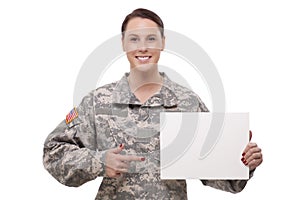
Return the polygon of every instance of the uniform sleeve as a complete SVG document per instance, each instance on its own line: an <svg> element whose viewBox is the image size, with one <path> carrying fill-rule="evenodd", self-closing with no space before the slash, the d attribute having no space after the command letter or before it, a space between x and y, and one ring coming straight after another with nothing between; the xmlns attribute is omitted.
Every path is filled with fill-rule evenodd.
<svg viewBox="0 0 300 200"><path fill-rule="evenodd" d="M229 192L233 193L237 193L242 191L245 187L247 183L248 180L201 180L201 181L204 185L213 187L214 188ZM250 173L249 176L251 178L253 176L254 170L249 172Z"/></svg>
<svg viewBox="0 0 300 200"><path fill-rule="evenodd" d="M237 193L242 191L246 185L248 180L201 180L201 181L204 185L213 187L214 188L229 192L233 193ZM199 97L198 98L199 103L198 112L209 112L208 108L205 105ZM249 177L250 179L253 175L254 171L250 171L252 172L249 172Z"/></svg>
<svg viewBox="0 0 300 200"><path fill-rule="evenodd" d="M202 101L198 95L197 94L198 106L197 112L209 112L208 108L206 106L203 101Z"/></svg>
<svg viewBox="0 0 300 200"><path fill-rule="evenodd" d="M56 179L61 183L68 186L77 187L104 174L103 158L105 154L105 151L97 151L96 137L94 119L93 93L91 93L83 99L81 103L77 108L78 116L69 123L67 124L65 120L60 123L53 132L51 132L44 143L43 156L43 164L47 171Z"/></svg>

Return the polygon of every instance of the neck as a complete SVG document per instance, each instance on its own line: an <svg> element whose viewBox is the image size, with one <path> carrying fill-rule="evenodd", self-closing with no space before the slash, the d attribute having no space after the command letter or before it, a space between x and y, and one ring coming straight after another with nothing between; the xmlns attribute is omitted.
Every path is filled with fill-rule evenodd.
<svg viewBox="0 0 300 200"><path fill-rule="evenodd" d="M162 84L162 78L160 74L159 73L157 64L151 64L147 65L144 65L136 67L130 69L130 73L128 77L128 80L130 88L133 93L138 90L145 88L149 89L149 87L154 87L161 86Z"/></svg>

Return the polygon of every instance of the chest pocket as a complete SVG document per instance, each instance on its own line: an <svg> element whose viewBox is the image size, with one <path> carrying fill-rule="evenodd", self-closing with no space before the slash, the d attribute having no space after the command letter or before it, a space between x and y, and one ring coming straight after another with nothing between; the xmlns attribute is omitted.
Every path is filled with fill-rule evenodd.
<svg viewBox="0 0 300 200"><path fill-rule="evenodd" d="M159 112L162 110L158 107L143 107L139 105L126 105L114 104L110 112L106 112L108 115L108 124L110 129L110 133L114 140L117 146L122 143L129 148L137 152L146 152L155 150L159 150Z"/></svg>
<svg viewBox="0 0 300 200"><path fill-rule="evenodd" d="M115 134L119 133L117 125L111 122L115 120L118 118L126 118L128 115L127 109L128 105L118 104L102 104L100 105L96 105L95 108L95 117L97 141L98 150L106 150L112 148L114 148L120 144L116 139L115 141Z"/></svg>

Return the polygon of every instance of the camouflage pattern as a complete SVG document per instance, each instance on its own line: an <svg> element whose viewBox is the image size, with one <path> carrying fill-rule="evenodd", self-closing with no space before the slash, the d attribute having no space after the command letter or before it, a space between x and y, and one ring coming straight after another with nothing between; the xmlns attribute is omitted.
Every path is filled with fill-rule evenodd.
<svg viewBox="0 0 300 200"><path fill-rule="evenodd" d="M85 97L77 109L79 116L70 123L61 122L58 126L47 138L44 145L44 154L43 159L44 165L51 175L64 185L77 187L100 176L104 177L101 185L95 199L176 199L180 200L187 199L186 180L160 180L160 168L159 112L208 112L207 108L198 96L187 88L183 87L172 81L164 73L160 73L163 78L163 85L160 91L156 93L143 104L139 101L131 91L127 80L128 74L127 72L120 81L105 85L93 91ZM125 149L120 153L142 156L146 158L143 162L131 162L129 173L123 174L118 178L110 178L105 176L105 154L106 150L117 147L120 144L125 144ZM235 193L240 191L246 186L247 180L201 180L204 185L208 185L218 189Z"/></svg>

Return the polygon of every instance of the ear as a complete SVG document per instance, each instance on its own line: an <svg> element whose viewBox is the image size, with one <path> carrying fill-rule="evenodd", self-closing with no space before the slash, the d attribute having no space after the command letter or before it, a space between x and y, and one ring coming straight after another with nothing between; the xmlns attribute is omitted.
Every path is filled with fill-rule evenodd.
<svg viewBox="0 0 300 200"><path fill-rule="evenodd" d="M124 41L124 37L123 35L121 39L122 43L122 48L124 52L126 52L125 47Z"/></svg>

